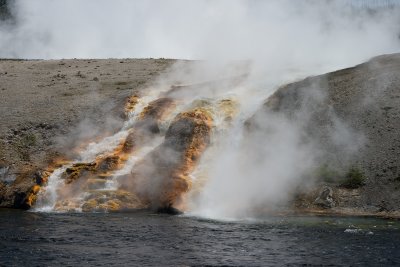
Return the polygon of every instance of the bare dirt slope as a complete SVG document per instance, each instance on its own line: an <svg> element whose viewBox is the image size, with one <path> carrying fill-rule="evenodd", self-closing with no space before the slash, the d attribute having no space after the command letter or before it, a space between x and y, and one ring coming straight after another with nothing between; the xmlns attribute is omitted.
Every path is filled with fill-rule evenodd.
<svg viewBox="0 0 400 267"><path fill-rule="evenodd" d="M34 171L44 167L61 152L68 153L60 150L64 147L71 147L69 142L81 140L100 133L111 132L120 127L123 120L120 116L123 112L124 102L126 98L142 88L175 62L174 60L154 59L128 59L78 60L0 60L0 180L0 195L4 196L4 183L11 183L14 178L27 181L19 183L19 187L13 189L22 192L31 185L30 181ZM9 202L2 205L10 206ZM0 206L2 201L0 196Z"/></svg>
<svg viewBox="0 0 400 267"><path fill-rule="evenodd" d="M290 118L298 118L298 114L305 110L311 116L305 126L306 130L311 137L319 142L327 156L321 163L327 166L320 174L321 181L320 185L327 185L333 188L333 197L336 209L364 211L370 213L400 210L400 54L395 54L377 57L366 63L350 68L306 79L302 81L283 86L270 97L259 112L258 116L262 116L263 112L271 111L286 114ZM324 176L339 176L340 172L351 167L356 168L363 174L363 184L351 186L355 188L346 188L340 185L344 181L339 177L330 177L326 180ZM353 134L352 140L349 133L344 131L332 139L332 131L338 128L337 121L342 122L346 130ZM314 195L309 203L305 203L304 207L313 207L312 201L318 196Z"/></svg>

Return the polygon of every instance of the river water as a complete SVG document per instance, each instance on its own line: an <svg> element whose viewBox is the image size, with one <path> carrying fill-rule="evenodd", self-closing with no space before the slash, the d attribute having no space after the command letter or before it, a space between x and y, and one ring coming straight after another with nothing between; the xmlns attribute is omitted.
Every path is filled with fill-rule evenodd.
<svg viewBox="0 0 400 267"><path fill-rule="evenodd" d="M126 213L38 213L9 210L1 210L0 215L0 266L157 266L197 266L201 265L218 266L283 266L312 265L377 266L400 265L400 222L396 221L365 218L314 217L272 217L254 220L234 221L218 221L193 217L161 215L148 212Z"/></svg>

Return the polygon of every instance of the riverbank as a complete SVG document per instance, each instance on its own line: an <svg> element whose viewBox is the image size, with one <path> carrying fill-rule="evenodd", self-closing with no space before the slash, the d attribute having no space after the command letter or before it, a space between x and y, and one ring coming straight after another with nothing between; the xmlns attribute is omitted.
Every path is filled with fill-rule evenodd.
<svg viewBox="0 0 400 267"><path fill-rule="evenodd" d="M311 213L315 214L371 216L399 218L400 202L400 74L400 54L376 57L368 62L351 68L313 77L280 87L254 116L264 117L266 112L278 113L295 122L297 118L293 115L304 111L304 103L314 109L306 111L311 115L302 126L313 140L317 140L320 150L324 153L319 167L304 181L307 186L297 188L293 195L293 210L297 213ZM31 193L35 195L44 183L45 172L49 166L53 167L74 154L76 146L107 136L120 129L126 117L124 108L128 97L140 94L141 90L150 86L159 75L166 74L175 61L162 59L100 59L90 60L0 60L0 112L1 116L0 133L0 207L29 208L25 204ZM211 83L200 86L218 85ZM96 183L103 182L96 178ZM310 91L314 93L310 99ZM229 104L234 102L224 101ZM251 124L251 119L246 123Z"/></svg>
<svg viewBox="0 0 400 267"><path fill-rule="evenodd" d="M176 61L164 59L114 59L90 60L76 59L54 60L13 60L1 59L0 64L0 176L0 206L13 207L19 207L27 193L36 183L36 178L40 178L41 172L54 162L67 157L74 153L73 148L90 140L111 134L122 126L124 119L124 105L127 98L149 85L160 75Z"/></svg>
<svg viewBox="0 0 400 267"><path fill-rule="evenodd" d="M285 116L295 124L299 119L298 114L307 114L306 120L301 116L303 129L318 147L321 154L319 161L319 165L310 176L312 186L301 188L297 191L295 207L300 210L312 210L319 209L321 213L331 214L360 215L373 215L385 217L398 217L400 205L400 54L393 54L376 57L367 62L354 67L305 79L301 81L283 86L273 94L255 116L263 117L266 112L278 113Z"/></svg>

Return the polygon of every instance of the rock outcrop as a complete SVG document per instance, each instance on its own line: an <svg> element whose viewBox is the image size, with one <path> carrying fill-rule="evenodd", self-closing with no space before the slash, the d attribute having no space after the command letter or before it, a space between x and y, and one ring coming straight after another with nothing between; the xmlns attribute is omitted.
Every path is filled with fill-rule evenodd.
<svg viewBox="0 0 400 267"><path fill-rule="evenodd" d="M77 152L82 151L77 146L93 142L96 138L108 136L122 127L123 119L135 109L136 101L141 95L143 88L147 88L147 83L154 79L155 75L163 71L173 64L176 60L114 59L100 60L67 59L59 60L12 60L0 59L0 66L1 93L0 102L1 123L0 128L0 169L4 163L9 170L3 180L0 176L0 207L13 208L30 208L26 204L31 192L33 187L44 185L37 183L37 171L53 171L52 161L62 155L71 160L76 158ZM124 160L119 160L120 165Z"/></svg>
<svg viewBox="0 0 400 267"><path fill-rule="evenodd" d="M182 195L189 190L191 183L189 175L193 170L200 157L209 143L213 121L211 115L205 109L198 108L178 114L171 124L165 136L164 142L158 147L144 158L135 168L132 173L132 177L127 178L122 186L135 190L138 195L153 208L158 209L167 209L178 204Z"/></svg>
<svg viewBox="0 0 400 267"><path fill-rule="evenodd" d="M0 207L30 208L36 201L51 172L61 166L65 169L61 176L63 183L55 209L61 210L109 211L150 207L161 212L178 213L184 195L191 187L190 175L195 168L208 145L213 131L216 135L230 128L232 119L237 116L238 103L232 99L222 99L201 98L205 88L210 92L218 92L219 81L191 85L173 86L138 112L137 107L142 108L146 102L136 90L130 98L127 91L120 95L118 117L130 120L134 115L137 120L124 125L122 138L113 150L102 153L93 159L77 162L70 159L58 166L50 166L48 159L61 155L53 150L40 151L52 136L65 134L65 128L70 127L68 116L81 106L84 92L80 90L68 104L65 114L52 116L60 109L49 104L41 115L46 123L36 121L36 127L11 126L10 121L23 111L24 116L34 113L35 109L7 112L14 109L7 101L0 105L5 122L0 128L2 135L0 142ZM392 211L400 208L400 94L400 54L379 57L359 66L305 79L301 81L282 86L270 97L256 114L246 122L247 130L270 131L259 123L268 113L283 117L290 123L298 125L304 135L301 140L312 141L322 154L316 167L324 166L335 171L334 175L309 176L316 181L312 194L304 197L303 207L320 208L338 211L342 208L349 210L358 208L369 211ZM41 75L52 78L45 82L64 97L68 97L69 91L64 91L67 83L78 87L88 74L72 72L66 67L60 67L66 74L54 73L50 76L46 74L56 63L26 61L26 66L40 70ZM96 73L96 79L90 76L90 83L101 84L101 90L111 87L122 92L125 85L135 86L143 83L139 81L107 82L100 73ZM136 153L140 154L131 173L126 172L119 178L119 188L107 188L113 177ZM6 91L15 87L19 93L18 100L24 100L25 88L18 88L19 80L13 81L18 71L11 74L2 73ZM89 65L89 61L62 61L59 66L70 63ZM122 122L119 126L99 135L108 136L120 129ZM344 181L346 170L355 170L348 180ZM116 91L112 91L104 97L105 102L112 98ZM48 95L41 96L41 91L36 91L37 99L47 99ZM93 141L95 137L88 137L82 144ZM41 83L33 85L44 90L45 86ZM58 122L60 117L68 117L66 121ZM221 84L231 85L229 79ZM110 107L104 113L115 109ZM25 102L27 108L31 102ZM15 157L20 160L12 162ZM240 83L236 80L232 85ZM82 146L77 149L78 154ZM123 70L129 72L129 68Z"/></svg>
<svg viewBox="0 0 400 267"><path fill-rule="evenodd" d="M318 197L315 199L314 204L315 204L322 207L323 208L333 208L335 205L335 203L333 199L333 192L332 188L326 186L324 187L323 187Z"/></svg>
<svg viewBox="0 0 400 267"><path fill-rule="evenodd" d="M128 134L112 152L98 156L94 162L86 163L75 163L66 169L62 175L65 184L59 193L59 199L54 208L60 211L76 210L89 211L111 211L131 209L141 209L147 206L136 195L131 189L131 192L117 189L109 189L105 190L107 184L113 176L113 172L122 168L128 159L130 154L134 152L138 145L143 146L153 138L160 133L159 125L172 110L175 105L175 100L168 98L161 98L149 103L138 116L137 120L128 131ZM128 98L125 107L125 111L128 117L140 100L136 95ZM85 191L85 196L83 200L80 196ZM38 193L37 189L33 194Z"/></svg>

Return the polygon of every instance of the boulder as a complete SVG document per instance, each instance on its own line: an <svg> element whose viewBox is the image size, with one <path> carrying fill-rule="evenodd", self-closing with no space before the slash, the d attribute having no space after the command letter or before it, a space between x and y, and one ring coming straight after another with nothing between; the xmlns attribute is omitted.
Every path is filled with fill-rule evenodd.
<svg viewBox="0 0 400 267"><path fill-rule="evenodd" d="M315 199L314 204L315 204L323 208L327 209L335 207L335 202L333 199L333 191L331 187L326 186L321 189L319 196Z"/></svg>

